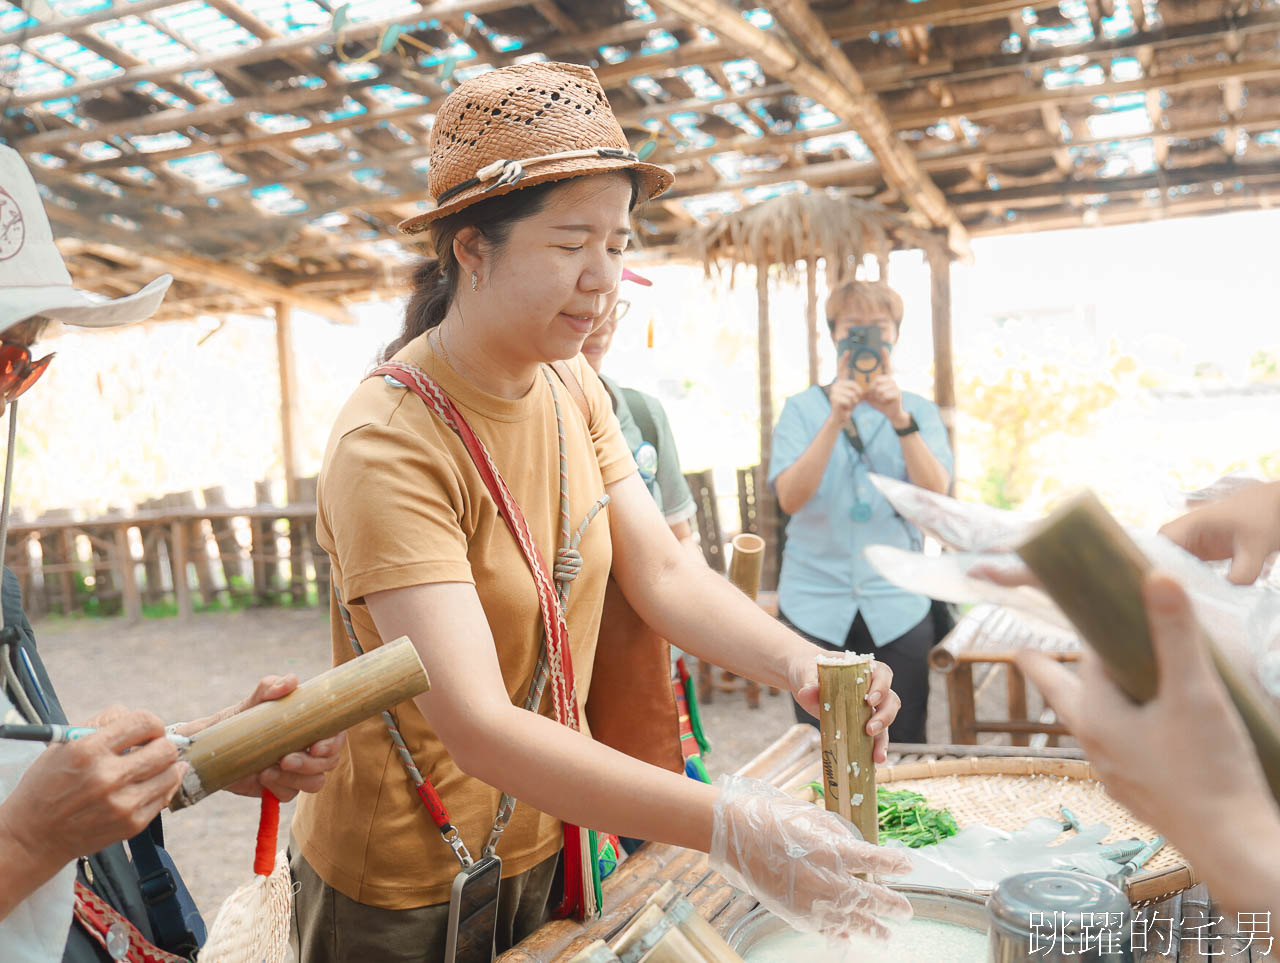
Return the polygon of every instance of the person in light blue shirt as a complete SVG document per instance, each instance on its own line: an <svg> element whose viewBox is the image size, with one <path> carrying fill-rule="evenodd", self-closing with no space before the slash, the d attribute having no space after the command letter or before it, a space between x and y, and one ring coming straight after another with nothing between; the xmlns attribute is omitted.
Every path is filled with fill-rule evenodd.
<svg viewBox="0 0 1280 963"><path fill-rule="evenodd" d="M930 599L900 589L878 575L864 558L868 545L886 544L917 551L923 546L920 531L900 517L872 485L869 475L880 473L945 494L950 486L954 460L938 407L932 401L899 389L889 361L891 348L897 342L904 311L901 297L883 282L848 281L833 290L825 307L832 338L837 345L857 326L878 326L885 347L878 370L865 375L854 370L848 351L838 359L838 378L828 386L813 386L787 400L774 432L768 479L789 518L778 591L780 618L812 641L829 649L872 653L894 671L894 687L904 703L889 735L895 742L924 742L928 691L928 652L937 639ZM807 714L796 712L797 720L816 724Z"/></svg>

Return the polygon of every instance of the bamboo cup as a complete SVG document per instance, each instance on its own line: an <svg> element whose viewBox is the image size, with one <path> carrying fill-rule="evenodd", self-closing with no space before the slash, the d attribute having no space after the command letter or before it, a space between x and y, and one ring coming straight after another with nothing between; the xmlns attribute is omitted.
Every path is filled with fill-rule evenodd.
<svg viewBox="0 0 1280 963"><path fill-rule="evenodd" d="M878 843L878 813L873 755L873 739L865 731L873 711L866 701L874 659L871 655L842 652L821 655L817 658L825 809L836 813L854 824L868 843Z"/></svg>
<svg viewBox="0 0 1280 963"><path fill-rule="evenodd" d="M706 963L741 963L741 958L724 939L696 910L688 900L680 898L670 908L667 915L678 927Z"/></svg>
<svg viewBox="0 0 1280 963"><path fill-rule="evenodd" d="M310 679L284 698L257 705L214 725L196 735L179 756L191 766L169 807L174 810L184 808L244 777L267 768L291 752L300 751L315 742L338 734L351 726L428 690L430 680L409 638L402 637Z"/></svg>
<svg viewBox="0 0 1280 963"><path fill-rule="evenodd" d="M572 958L568 963L617 963L618 958L603 941L595 940Z"/></svg>
<svg viewBox="0 0 1280 963"><path fill-rule="evenodd" d="M1115 682L1138 703L1145 703L1156 694L1158 678L1148 621L1142 596L1142 582L1153 566L1091 491L1084 492L1048 517L1017 551L1085 641L1097 651ZM1274 797L1280 802L1280 719L1251 681L1230 662L1206 633L1200 634L1253 742Z"/></svg>
<svg viewBox="0 0 1280 963"><path fill-rule="evenodd" d="M754 601L758 595L764 558L765 540L759 536L748 533L736 535L731 542L733 549L729 567L728 577L732 583Z"/></svg>

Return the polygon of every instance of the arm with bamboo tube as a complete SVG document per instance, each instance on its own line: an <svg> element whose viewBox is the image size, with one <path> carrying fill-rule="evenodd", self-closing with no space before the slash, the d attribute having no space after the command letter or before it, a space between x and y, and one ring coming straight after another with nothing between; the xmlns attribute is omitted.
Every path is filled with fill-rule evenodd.
<svg viewBox="0 0 1280 963"><path fill-rule="evenodd" d="M97 730L92 735L48 748L34 761L0 803L0 864L7 868L0 876L0 922L70 861L140 833L175 794L190 769L173 742L165 738L165 724L152 713L113 706L88 721ZM228 791L258 797L266 787L285 801L301 792L315 792L339 759L345 737L339 735L269 760L265 768L227 784ZM210 716L177 727L183 735L194 736L217 723L283 698L298 688L297 676L264 676L245 700ZM6 788L0 771L0 796Z"/></svg>
<svg viewBox="0 0 1280 963"><path fill-rule="evenodd" d="M653 629L684 651L745 678L787 690L815 719L819 713L817 659L823 650L790 631L745 598L742 591L680 549L665 527L652 524L658 515L637 475L610 486L614 509L610 513L611 532L616 549L613 573L629 602ZM892 672L878 662L866 700L873 710L867 725L867 734L875 739L876 757L882 762L887 751L888 723L896 716L900 701L891 688Z"/></svg>
<svg viewBox="0 0 1280 963"><path fill-rule="evenodd" d="M380 637L408 636L418 649L434 687L415 701L455 762L468 775L512 794L526 805L569 822L712 853L714 867L791 919L805 920L827 903L847 910L841 922L823 921L832 935L849 928L886 933L876 916L900 917L910 911L895 893L852 877L852 872L901 873L906 863L901 856L858 841L843 822L762 783L742 779L714 787L641 762L543 716L531 714L513 704L503 684L491 631L473 584L442 581L367 595L365 599ZM768 684L783 685L817 707L816 648L776 624L728 581L688 556L676 541L637 473L610 486L610 526L615 547L613 574L628 599L654 628L680 647ZM874 685L875 715L891 721L895 705L885 672Z"/></svg>
<svg viewBox="0 0 1280 963"><path fill-rule="evenodd" d="M1054 517L1020 550L1037 576L1100 653L1086 652L1077 675L1036 652L1018 653L1018 663L1082 745L1111 795L1183 850L1220 904L1237 912L1280 912L1280 879L1271 856L1280 844L1280 812L1276 800L1276 720L1270 706L1252 696L1244 679L1224 660L1197 620L1186 591L1169 575L1152 570L1092 499L1081 499ZM1115 616L1099 622L1080 612L1082 579L1063 570L1061 562L1084 546L1080 531L1091 532L1094 553L1112 553L1104 604L1094 597L1086 607L1095 612L1111 609ZM1250 508L1251 519L1240 522L1257 528L1259 516ZM1223 522L1221 511L1209 521L1216 527Z"/></svg>

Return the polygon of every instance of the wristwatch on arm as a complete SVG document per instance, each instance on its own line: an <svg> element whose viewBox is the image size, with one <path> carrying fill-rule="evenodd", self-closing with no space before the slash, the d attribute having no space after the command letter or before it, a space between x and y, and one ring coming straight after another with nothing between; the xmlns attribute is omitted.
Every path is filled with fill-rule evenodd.
<svg viewBox="0 0 1280 963"><path fill-rule="evenodd" d="M909 420L907 426L900 428L894 428L895 432L898 436L903 437L919 431L920 427L913 415L909 415Z"/></svg>

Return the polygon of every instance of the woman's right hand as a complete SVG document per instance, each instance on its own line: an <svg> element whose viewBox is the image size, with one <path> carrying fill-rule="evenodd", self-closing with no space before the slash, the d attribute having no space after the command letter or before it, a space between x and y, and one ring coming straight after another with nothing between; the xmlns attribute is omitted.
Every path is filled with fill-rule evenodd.
<svg viewBox="0 0 1280 963"><path fill-rule="evenodd" d="M908 855L861 841L852 827L838 816L808 802L797 799L762 781L731 775L718 780L719 795L715 804L710 867L734 886L756 897L767 909L797 929L819 932L831 939L843 939L862 933L886 939L890 933L879 917L906 921L913 913L906 897L875 883L855 878L858 873L901 875L911 871Z"/></svg>

